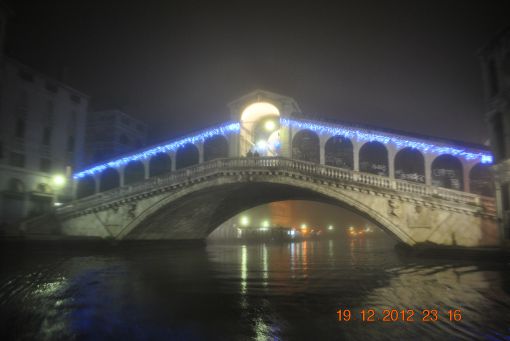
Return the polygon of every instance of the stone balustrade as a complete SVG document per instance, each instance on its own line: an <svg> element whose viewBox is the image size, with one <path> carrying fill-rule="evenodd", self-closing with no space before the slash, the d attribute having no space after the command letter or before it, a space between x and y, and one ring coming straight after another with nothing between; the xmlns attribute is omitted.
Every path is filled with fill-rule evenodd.
<svg viewBox="0 0 510 341"><path fill-rule="evenodd" d="M92 208L105 203L122 200L135 195L157 191L170 186L184 186L189 183L193 183L201 178L212 176L216 174L229 174L233 173L244 174L254 174L261 171L272 171L280 173L290 173L294 175L308 177L314 180L324 181L328 183L338 183L389 190L393 190L397 193L431 197L453 202L486 207L492 213L491 207L494 208L494 199L464 192L401 180L365 173L309 162L278 157L256 157L252 158L230 158L218 159L202 163L152 178L130 185L95 194L75 201L65 206L58 208L57 212L62 215Z"/></svg>

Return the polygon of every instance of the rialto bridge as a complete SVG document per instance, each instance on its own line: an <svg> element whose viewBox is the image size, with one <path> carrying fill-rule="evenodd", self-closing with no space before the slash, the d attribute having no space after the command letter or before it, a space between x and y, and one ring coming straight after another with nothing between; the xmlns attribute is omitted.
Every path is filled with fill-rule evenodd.
<svg viewBox="0 0 510 341"><path fill-rule="evenodd" d="M303 199L325 202L348 208L360 214L409 245L427 242L443 245L476 246L495 246L501 242L494 209L493 190L490 168L492 161L492 154L485 147L363 126L320 120L302 114L293 98L259 90L230 103L231 122L191 134L74 173L76 200L57 209L57 213L47 224L59 224L61 233L66 235L124 239L203 239L220 224L236 214L254 206L278 200Z"/></svg>

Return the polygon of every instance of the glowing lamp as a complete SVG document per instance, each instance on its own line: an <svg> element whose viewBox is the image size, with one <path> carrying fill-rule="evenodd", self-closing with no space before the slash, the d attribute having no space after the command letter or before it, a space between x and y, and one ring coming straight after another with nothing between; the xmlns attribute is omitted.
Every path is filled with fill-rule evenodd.
<svg viewBox="0 0 510 341"><path fill-rule="evenodd" d="M275 130L276 126L275 122L273 120L269 120L265 122L264 127L266 130L266 131L270 132L274 130Z"/></svg>
<svg viewBox="0 0 510 341"><path fill-rule="evenodd" d="M63 187L61 186L65 185L66 181L65 177L61 175L55 175L52 180L53 180L54 185L58 187Z"/></svg>
<svg viewBox="0 0 510 341"><path fill-rule="evenodd" d="M267 141L261 140L257 142L257 147L258 149L263 150L267 149L268 146Z"/></svg>
<svg viewBox="0 0 510 341"><path fill-rule="evenodd" d="M249 218L247 216L243 216L240 218L240 222L242 226L247 226L249 223Z"/></svg>

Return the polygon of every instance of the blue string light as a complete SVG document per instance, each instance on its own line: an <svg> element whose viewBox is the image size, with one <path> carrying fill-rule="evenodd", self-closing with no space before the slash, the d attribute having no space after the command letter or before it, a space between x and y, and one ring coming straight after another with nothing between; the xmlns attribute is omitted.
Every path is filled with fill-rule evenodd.
<svg viewBox="0 0 510 341"><path fill-rule="evenodd" d="M329 125L297 120L293 120L285 118L280 118L281 125L300 129L307 129L320 134L327 134L333 136L339 135L351 139L368 142L375 141L380 142L386 145L393 144L399 149L408 147L416 149L426 153L431 153L439 155L444 154L448 154L463 158L466 160L477 160L482 163L489 164L493 162L493 157L490 153L476 152L468 151L459 147L445 146L440 146L415 139L408 139L401 137L379 133L374 133L367 130L356 129L339 125ZM223 125L209 129L195 135L190 136L168 143L150 148L141 152L95 166L74 174L73 179L79 179L88 175L93 175L101 172L108 168L116 168L127 164L132 161L143 160L149 159L153 156L159 153L167 153L173 151L189 143L203 142L207 139L217 135L225 135L240 132L240 122L230 122Z"/></svg>
<svg viewBox="0 0 510 341"><path fill-rule="evenodd" d="M463 158L466 160L477 160L482 163L489 164L493 162L493 156L489 153L468 151L460 147L444 146L440 146L415 139L408 139L404 137L400 137L393 135L388 135L381 133L374 133L367 130L361 130L339 125L329 125L316 123L305 121L282 118L280 120L281 125L301 129L307 129L320 134L325 134L333 136L339 135L347 138L365 142L377 141L386 145L391 144L395 145L399 149L408 147L416 149L426 153L431 153L439 155L444 154L448 154Z"/></svg>
<svg viewBox="0 0 510 341"><path fill-rule="evenodd" d="M159 153L166 153L177 150L179 148L189 143L193 144L199 142L203 142L207 139L217 135L225 135L240 132L240 123L236 122L230 122L220 126L206 130L200 133L183 138L166 144L153 147L149 149L102 164L93 167L74 174L73 177L76 180L88 175L93 175L101 172L108 168L116 168L127 164L132 161L143 160L149 159L153 156Z"/></svg>

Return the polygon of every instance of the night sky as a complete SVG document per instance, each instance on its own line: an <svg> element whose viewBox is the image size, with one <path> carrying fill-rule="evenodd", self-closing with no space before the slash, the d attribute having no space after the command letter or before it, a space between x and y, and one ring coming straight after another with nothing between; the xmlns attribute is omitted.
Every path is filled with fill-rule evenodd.
<svg viewBox="0 0 510 341"><path fill-rule="evenodd" d="M321 116L479 143L483 142L487 135L483 119L483 91L477 50L497 32L510 23L510 1L337 1L319 2L238 1L231 3L212 1L129 1L16 1L7 2L14 13L7 29L6 54L56 78L65 66L68 84L91 96L91 109L119 108L147 122L151 130L150 141L155 142L229 119L226 104L256 87L294 97L303 111Z"/></svg>

